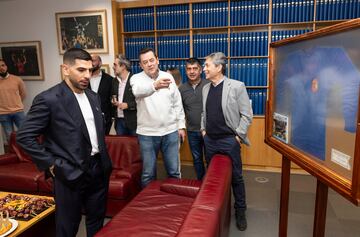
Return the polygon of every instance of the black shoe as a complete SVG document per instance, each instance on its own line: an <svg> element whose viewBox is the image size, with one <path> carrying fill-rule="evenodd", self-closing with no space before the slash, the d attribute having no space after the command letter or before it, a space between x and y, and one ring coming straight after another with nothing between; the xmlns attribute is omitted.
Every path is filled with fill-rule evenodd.
<svg viewBox="0 0 360 237"><path fill-rule="evenodd" d="M241 231L245 231L247 227L247 222L246 218L245 211L240 211L235 213L236 219L236 224L237 228Z"/></svg>

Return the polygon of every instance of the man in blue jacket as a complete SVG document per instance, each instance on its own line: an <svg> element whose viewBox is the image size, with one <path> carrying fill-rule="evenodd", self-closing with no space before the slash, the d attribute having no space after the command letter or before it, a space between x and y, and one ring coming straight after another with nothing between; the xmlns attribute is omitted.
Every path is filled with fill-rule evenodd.
<svg viewBox="0 0 360 237"><path fill-rule="evenodd" d="M17 134L17 142L32 158L37 167L48 175L53 177L56 207L56 237L75 237L81 220L82 207L85 211L86 219L87 237L93 236L103 225L105 215L109 178L112 167L105 143L105 119L101 111L101 106L99 96L88 88L92 70L92 63L90 54L83 50L73 48L64 53L62 70L65 80L57 85L43 92L36 96L24 122ZM43 135L43 142L39 143L38 137Z"/></svg>

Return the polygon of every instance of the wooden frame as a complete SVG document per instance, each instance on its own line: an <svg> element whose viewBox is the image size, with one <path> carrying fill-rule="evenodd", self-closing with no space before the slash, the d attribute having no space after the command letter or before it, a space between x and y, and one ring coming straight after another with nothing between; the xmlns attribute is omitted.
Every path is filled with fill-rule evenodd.
<svg viewBox="0 0 360 237"><path fill-rule="evenodd" d="M75 47L86 49L90 53L108 53L108 44L107 21L106 10L97 10L95 11L64 12L56 13L56 17L57 35L59 50L60 54L63 54L66 50L70 48Z"/></svg>
<svg viewBox="0 0 360 237"><path fill-rule="evenodd" d="M0 43L0 56L5 62L8 68L8 72L15 75L19 76L24 80L44 80L44 76L42 55L41 42L39 41L23 41L21 42L6 42Z"/></svg>
<svg viewBox="0 0 360 237"><path fill-rule="evenodd" d="M360 63L360 48L354 39L360 37L360 19L357 19L331 26L320 30L270 44L269 67L269 98L267 106L265 140L269 145L314 176L319 180L339 193L358 206L360 202L360 142L359 115ZM283 115L286 119L286 126L278 126L274 120L274 113ZM288 138L278 135L277 126L287 129ZM350 109L350 114L346 111Z"/></svg>

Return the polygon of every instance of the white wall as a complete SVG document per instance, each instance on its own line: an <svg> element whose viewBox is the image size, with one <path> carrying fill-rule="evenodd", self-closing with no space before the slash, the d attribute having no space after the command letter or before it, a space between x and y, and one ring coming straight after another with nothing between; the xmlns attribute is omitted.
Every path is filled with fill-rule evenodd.
<svg viewBox="0 0 360 237"><path fill-rule="evenodd" d="M62 62L62 55L59 54L56 31L55 12L63 12L106 9L107 17L107 21L109 53L100 55L104 64L112 65L114 57L114 47L112 25L111 0L2 0L0 3L0 42L25 41L41 41L45 81L25 81L28 95L24 102L26 111L30 108L33 98L39 93L60 82L60 65Z"/></svg>

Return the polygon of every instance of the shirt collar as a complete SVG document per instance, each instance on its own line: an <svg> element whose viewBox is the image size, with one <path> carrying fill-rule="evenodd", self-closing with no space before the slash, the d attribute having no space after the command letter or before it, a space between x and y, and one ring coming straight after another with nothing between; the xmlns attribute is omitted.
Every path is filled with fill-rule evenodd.
<svg viewBox="0 0 360 237"><path fill-rule="evenodd" d="M226 77L224 75L221 80L220 80L216 83L211 82L214 87L215 87L220 84L224 81Z"/></svg>

